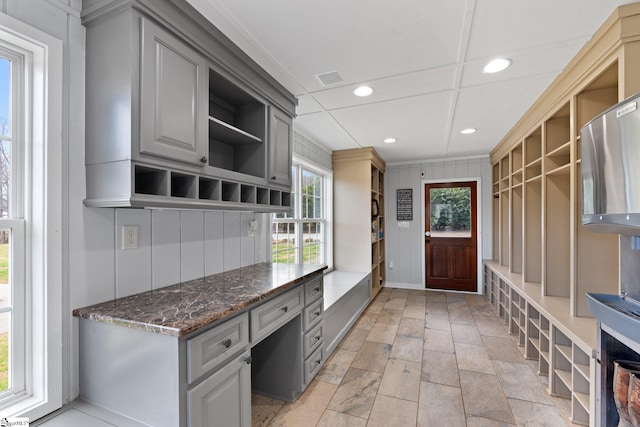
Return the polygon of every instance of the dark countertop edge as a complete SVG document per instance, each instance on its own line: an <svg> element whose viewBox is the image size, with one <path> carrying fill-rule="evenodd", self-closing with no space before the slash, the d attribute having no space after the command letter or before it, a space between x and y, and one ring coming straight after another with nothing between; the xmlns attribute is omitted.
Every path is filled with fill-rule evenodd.
<svg viewBox="0 0 640 427"><path fill-rule="evenodd" d="M224 310L220 310L213 313L210 317L192 325L185 325L184 327L154 324L141 322L135 320L101 314L92 312L92 308L103 304L113 303L119 299L106 301L82 308L74 309L72 313L74 317L135 329L177 337L185 336L235 314L249 309L256 303L262 301L285 291L312 276L320 274L329 267L326 265L321 265L318 269L303 275L284 284L278 287L246 299L240 303L231 306Z"/></svg>

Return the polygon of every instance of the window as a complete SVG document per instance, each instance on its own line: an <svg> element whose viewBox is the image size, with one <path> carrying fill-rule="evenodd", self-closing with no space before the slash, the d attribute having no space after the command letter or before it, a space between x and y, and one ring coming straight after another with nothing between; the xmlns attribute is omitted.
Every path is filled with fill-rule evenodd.
<svg viewBox="0 0 640 427"><path fill-rule="evenodd" d="M62 42L7 15L0 14L0 414L4 417L20 416L35 420L62 406L62 333L62 283L61 279L62 259L61 229L62 225L62 59Z"/></svg>
<svg viewBox="0 0 640 427"><path fill-rule="evenodd" d="M292 213L277 213L272 215L272 244L271 249L273 263L331 264L329 230L331 226L330 217L331 208L330 203L331 173L294 158L292 169Z"/></svg>

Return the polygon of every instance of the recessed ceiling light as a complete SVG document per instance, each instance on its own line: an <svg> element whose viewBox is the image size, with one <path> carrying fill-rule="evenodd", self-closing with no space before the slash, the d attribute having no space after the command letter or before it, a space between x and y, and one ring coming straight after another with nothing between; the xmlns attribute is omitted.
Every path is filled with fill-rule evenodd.
<svg viewBox="0 0 640 427"><path fill-rule="evenodd" d="M388 138L385 138L384 141L385 143L389 143L388 144L397 142L397 139L392 137Z"/></svg>
<svg viewBox="0 0 640 427"><path fill-rule="evenodd" d="M494 73L499 72L504 70L510 66L512 62L512 60L508 58L498 58L489 62L483 69L483 73Z"/></svg>
<svg viewBox="0 0 640 427"><path fill-rule="evenodd" d="M360 86L354 90L354 94L357 96L364 97L371 95L373 93L373 89L371 87L367 86Z"/></svg>
<svg viewBox="0 0 640 427"><path fill-rule="evenodd" d="M466 128L468 129L461 130L460 133L465 135L470 134L472 134L476 132L478 130L474 128Z"/></svg>

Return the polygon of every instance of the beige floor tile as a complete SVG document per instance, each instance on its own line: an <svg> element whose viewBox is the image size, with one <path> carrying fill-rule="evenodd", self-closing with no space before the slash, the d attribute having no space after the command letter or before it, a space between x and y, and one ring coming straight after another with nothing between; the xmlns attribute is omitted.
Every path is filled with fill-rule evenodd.
<svg viewBox="0 0 640 427"><path fill-rule="evenodd" d="M382 376L382 373L373 372L359 369L351 368L345 376L342 383L338 388L328 406L328 409L362 418L368 418L374 403L375 399Z"/></svg>
<svg viewBox="0 0 640 427"><path fill-rule="evenodd" d="M370 330L372 327L376 322L378 315L372 314L362 314L354 326L354 327L363 329Z"/></svg>
<svg viewBox="0 0 640 427"><path fill-rule="evenodd" d="M495 375L495 370L492 362L489 358L488 352L484 346L480 346L462 343L455 343L455 350L458 369L462 370L494 375Z"/></svg>
<svg viewBox="0 0 640 427"><path fill-rule="evenodd" d="M450 323L454 324L455 323L460 324L471 325L475 325L475 322L470 310L466 306L466 302L464 306L466 307L452 310L449 310L449 319Z"/></svg>
<svg viewBox="0 0 640 427"><path fill-rule="evenodd" d="M367 337L370 332L370 330L358 328L353 328L342 341L339 347L340 349L352 351L359 351L365 341Z"/></svg>
<svg viewBox="0 0 640 427"><path fill-rule="evenodd" d="M506 397L529 401L542 404L551 405L552 403L547 394L540 388L535 374L525 365L507 362L498 361L494 361L494 366Z"/></svg>
<svg viewBox="0 0 640 427"><path fill-rule="evenodd" d="M452 353L454 353L454 345L451 333L450 331L446 331L433 329L425 329L424 340L424 350L428 350Z"/></svg>
<svg viewBox="0 0 640 427"><path fill-rule="evenodd" d="M322 381L334 384L340 384L343 378L357 354L356 352L340 349L336 349L318 374L316 378L318 381Z"/></svg>
<svg viewBox="0 0 640 427"><path fill-rule="evenodd" d="M446 302L442 301L431 301L428 297L427 302L426 311L430 314L447 314L448 316L448 308Z"/></svg>
<svg viewBox="0 0 640 427"><path fill-rule="evenodd" d="M446 303L446 292L431 290L427 290L426 293L428 303L429 301Z"/></svg>
<svg viewBox="0 0 640 427"><path fill-rule="evenodd" d="M410 291L409 295L407 299L407 306L418 306L423 308L424 310L426 307L426 303L427 299L426 295L424 291Z"/></svg>
<svg viewBox="0 0 640 427"><path fill-rule="evenodd" d="M402 317L402 311L400 310L391 309L383 308L378 316L377 315L376 323L379 323L393 325L398 325Z"/></svg>
<svg viewBox="0 0 640 427"><path fill-rule="evenodd" d="M514 399L508 399L509 404L510 404L518 425L525 425L528 427L551 427L564 426L566 423L558 411L554 406Z"/></svg>
<svg viewBox="0 0 640 427"><path fill-rule="evenodd" d="M490 316L486 316L482 315L474 317L475 323L481 335L486 336L505 337L509 336L504 326L498 318L493 314Z"/></svg>
<svg viewBox="0 0 640 427"><path fill-rule="evenodd" d="M449 318L449 314L437 314L427 313L425 317L425 324L427 329L434 329L439 330L450 331L451 329Z"/></svg>
<svg viewBox="0 0 640 427"><path fill-rule="evenodd" d="M417 419L417 402L411 402L404 400L382 395L378 395L376 399L368 422L367 427L415 426Z"/></svg>
<svg viewBox="0 0 640 427"><path fill-rule="evenodd" d="M434 351L429 351L425 350L423 353L422 370L421 379L429 382L456 387L460 387L456 355L451 353L446 353Z"/></svg>
<svg viewBox="0 0 640 427"><path fill-rule="evenodd" d="M393 345L369 341L366 341L356 356L351 365L352 368L362 369L382 373L385 369L387 361Z"/></svg>
<svg viewBox="0 0 640 427"><path fill-rule="evenodd" d="M423 339L425 331L425 322L424 315L422 319L415 319L403 317L400 322L397 334L399 335L416 337L422 339Z"/></svg>
<svg viewBox="0 0 640 427"><path fill-rule="evenodd" d="M389 344L393 344L398 328L398 324L394 324L376 323L372 328L367 337L367 341L371 341Z"/></svg>
<svg viewBox="0 0 640 427"><path fill-rule="evenodd" d="M425 318L425 314L426 310L424 306L414 305L416 306L408 306L410 305L406 306L402 315L403 318L410 318L424 320Z"/></svg>
<svg viewBox="0 0 640 427"><path fill-rule="evenodd" d="M422 359L423 345L423 339L419 338L397 335L391 351L390 358L399 359L421 363Z"/></svg>
<svg viewBox="0 0 640 427"><path fill-rule="evenodd" d="M489 355L490 359L495 360L515 363L526 364L526 359L524 359L511 338L505 338L488 336L484 336L483 339L486 348Z"/></svg>
<svg viewBox="0 0 640 427"><path fill-rule="evenodd" d="M292 426L315 425L317 424L336 391L338 387L337 385L316 381L312 381L305 393L302 394L295 403L285 403L269 425L272 426Z"/></svg>
<svg viewBox="0 0 640 427"><path fill-rule="evenodd" d="M410 289L394 288L392 288L391 295L389 299L399 298L402 299L407 299L411 291Z"/></svg>
<svg viewBox="0 0 640 427"><path fill-rule="evenodd" d="M477 345L484 345L482 338L475 324L471 325L452 323L451 328L453 339L455 343L463 343Z"/></svg>
<svg viewBox="0 0 640 427"><path fill-rule="evenodd" d="M378 315L381 311L385 305L385 301L380 300L376 299L368 306L364 313L367 314L373 314Z"/></svg>
<svg viewBox="0 0 640 427"><path fill-rule="evenodd" d="M417 402L418 401L420 386L421 363L412 362L398 359L389 359L386 366L378 392L380 394L401 399Z"/></svg>
<svg viewBox="0 0 640 427"><path fill-rule="evenodd" d="M252 427L258 427L267 426L283 406L285 402L280 400L257 394L252 394L251 410L252 418Z"/></svg>
<svg viewBox="0 0 640 427"><path fill-rule="evenodd" d="M511 423L515 422L509 405L498 380L497 376L460 370L460 380L466 415L475 415L499 421Z"/></svg>
<svg viewBox="0 0 640 427"><path fill-rule="evenodd" d="M392 299L389 299L385 304L383 308L385 309L392 310L396 310L403 311L407 303L407 299L406 297L402 298L397 298L392 296Z"/></svg>
<svg viewBox="0 0 640 427"><path fill-rule="evenodd" d="M468 415L466 421L466 427L515 427L516 425L514 424L502 422L472 415Z"/></svg>
<svg viewBox="0 0 640 427"><path fill-rule="evenodd" d="M434 426L443 427L456 427L465 426L465 415L461 392L460 388L426 382L421 382L420 387L420 398L419 402L417 427L430 427Z"/></svg>
<svg viewBox="0 0 640 427"><path fill-rule="evenodd" d="M331 410L326 410L320 421L317 425L317 427L365 427L367 422L366 419L356 417Z"/></svg>

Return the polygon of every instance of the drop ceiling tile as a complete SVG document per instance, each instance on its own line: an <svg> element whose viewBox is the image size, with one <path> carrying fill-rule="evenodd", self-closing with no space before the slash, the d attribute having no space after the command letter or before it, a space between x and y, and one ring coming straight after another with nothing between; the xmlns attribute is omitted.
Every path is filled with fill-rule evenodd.
<svg viewBox="0 0 640 427"><path fill-rule="evenodd" d="M461 87L467 87L487 84L539 75L551 74L556 75L561 72L580 49L588 39L584 40L560 43L554 46L540 49L536 49L505 55L513 60L512 66L501 72L492 74L483 73L482 69L486 64L488 58L472 61L465 64L462 75Z"/></svg>
<svg viewBox="0 0 640 427"><path fill-rule="evenodd" d="M390 161L404 161L420 159L441 155L444 151L447 130L448 118L450 111L453 91L433 94L337 110L331 113L346 131L363 146L374 146L386 155L385 160ZM399 141L393 144L386 144L382 141L387 137L395 137Z"/></svg>
<svg viewBox="0 0 640 427"><path fill-rule="evenodd" d="M302 95L297 97L298 100L298 104L296 108L296 114L299 116L309 114L316 113L324 111L323 107L319 104L313 96L309 95Z"/></svg>
<svg viewBox="0 0 640 427"><path fill-rule="evenodd" d="M361 82L370 86L374 89L374 93L367 97L354 96L353 91L358 85L352 85L318 92L311 94L325 109L330 110L391 100L450 90L454 89L456 66L447 66L434 69L378 80Z"/></svg>
<svg viewBox="0 0 640 427"><path fill-rule="evenodd" d="M447 157L489 153L526 112L540 94L551 82L553 76L538 76L530 78L513 80L490 85L468 88L461 90L457 99L456 112L446 153ZM460 135L460 130L470 127L479 129L476 133L469 135Z"/></svg>
<svg viewBox="0 0 640 427"><path fill-rule="evenodd" d="M545 1L477 0L470 40L467 52L467 60L484 58L536 47L553 45L560 42L591 37L598 28L614 10L618 5L631 2L627 0L577 0Z"/></svg>
<svg viewBox="0 0 640 427"><path fill-rule="evenodd" d="M335 150L355 148L360 147L352 137L326 112L322 112L295 117L294 122L294 129L330 150Z"/></svg>
<svg viewBox="0 0 640 427"><path fill-rule="evenodd" d="M351 0L346 2L341 0L310 1L288 0L254 1L216 0L219 11L227 16L227 20L241 25L244 37L267 53L284 69L288 70L310 93L324 88L314 76L319 73L336 70L340 71L348 84L456 63L467 4L467 0L450 0L439 2L411 1L399 5L385 0ZM190 0L196 4L205 0Z"/></svg>

